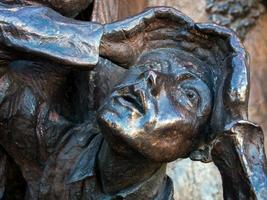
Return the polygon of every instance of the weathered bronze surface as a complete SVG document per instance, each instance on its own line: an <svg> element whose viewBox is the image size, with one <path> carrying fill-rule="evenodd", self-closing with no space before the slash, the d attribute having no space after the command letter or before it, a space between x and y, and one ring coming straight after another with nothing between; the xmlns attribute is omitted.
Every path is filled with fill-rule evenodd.
<svg viewBox="0 0 267 200"><path fill-rule="evenodd" d="M249 77L246 53L235 34L228 29L212 24L195 23L189 18L175 9L167 7L152 8L125 20L103 25L90 22L84 22L64 17L51 9L38 5L33 6L9 5L4 1L0 5L0 58L1 62L0 99L0 145L0 198L7 199L161 199L172 199L173 194L172 181L165 173L166 163L179 158L189 158L206 162L213 161L221 172L225 199L267 199L266 161L263 144L263 135L260 127L247 120L247 108L249 89Z"/></svg>

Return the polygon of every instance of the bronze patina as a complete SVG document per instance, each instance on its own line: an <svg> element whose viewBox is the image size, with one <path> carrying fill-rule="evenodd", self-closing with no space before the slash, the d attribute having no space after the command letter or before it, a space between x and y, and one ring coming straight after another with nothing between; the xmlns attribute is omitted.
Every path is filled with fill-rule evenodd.
<svg viewBox="0 0 267 200"><path fill-rule="evenodd" d="M0 199L86 199L98 200L105 199L147 200L152 199L162 200L173 199L173 191L172 180L167 176L165 171L167 163L177 159L188 158L205 162L213 161L221 172L225 199L267 199L267 176L262 129L248 120L247 111L249 88L249 73L246 52L234 32L226 28L211 23L195 23L181 12L169 7L155 7L124 20L104 25L91 22L80 21L65 17L53 10L42 5L14 5L0 2L0 62L1 68L0 93Z"/></svg>

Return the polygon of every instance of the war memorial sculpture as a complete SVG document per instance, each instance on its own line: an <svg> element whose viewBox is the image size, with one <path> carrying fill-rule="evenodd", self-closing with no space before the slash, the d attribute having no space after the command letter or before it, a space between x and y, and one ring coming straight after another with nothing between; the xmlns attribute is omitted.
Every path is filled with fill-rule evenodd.
<svg viewBox="0 0 267 200"><path fill-rule="evenodd" d="M223 183L224 199L267 199L267 168L261 127L248 120L247 109L249 90L249 70L248 57L245 50L234 32L227 28L210 23L195 23L188 17L171 7L155 7L121 21L103 25L98 23L81 21L65 17L53 9L40 5L17 5L3 1L0 5L0 187L0 199L11 199L74 200L78 199L103 200L114 199L137 200L166 200L173 199L173 190L172 181L166 174L166 166L168 162L189 157L193 160L205 162L214 162L220 171Z"/></svg>

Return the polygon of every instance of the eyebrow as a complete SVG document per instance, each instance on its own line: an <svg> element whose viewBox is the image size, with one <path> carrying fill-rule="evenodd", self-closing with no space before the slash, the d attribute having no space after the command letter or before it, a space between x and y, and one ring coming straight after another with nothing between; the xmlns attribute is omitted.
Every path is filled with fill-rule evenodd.
<svg viewBox="0 0 267 200"><path fill-rule="evenodd" d="M196 73L186 71L186 72L179 74L180 75L174 74L176 75L176 79L177 81L181 81L190 79L194 79L197 78L203 80L198 76L196 75L198 74L194 74Z"/></svg>

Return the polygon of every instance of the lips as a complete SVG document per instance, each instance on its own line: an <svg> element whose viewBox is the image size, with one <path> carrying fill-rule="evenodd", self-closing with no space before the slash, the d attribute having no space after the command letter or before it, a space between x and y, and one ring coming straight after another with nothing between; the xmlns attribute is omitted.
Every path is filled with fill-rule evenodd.
<svg viewBox="0 0 267 200"><path fill-rule="evenodd" d="M131 94L123 94L117 97L117 98L120 103L124 106L128 106L127 107L136 109L140 114L144 114L144 107L141 100L139 96Z"/></svg>

